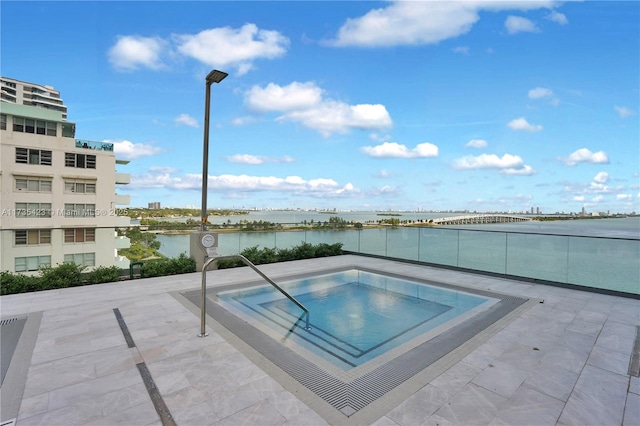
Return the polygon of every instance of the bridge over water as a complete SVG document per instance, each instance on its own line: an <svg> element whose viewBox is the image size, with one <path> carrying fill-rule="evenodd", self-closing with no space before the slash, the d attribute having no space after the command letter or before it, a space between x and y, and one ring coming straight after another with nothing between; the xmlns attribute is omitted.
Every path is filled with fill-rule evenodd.
<svg viewBox="0 0 640 426"><path fill-rule="evenodd" d="M514 215L496 214L475 214L473 215L466 215L433 219L433 224L446 225L482 224L497 223L524 222L533 220L531 218Z"/></svg>

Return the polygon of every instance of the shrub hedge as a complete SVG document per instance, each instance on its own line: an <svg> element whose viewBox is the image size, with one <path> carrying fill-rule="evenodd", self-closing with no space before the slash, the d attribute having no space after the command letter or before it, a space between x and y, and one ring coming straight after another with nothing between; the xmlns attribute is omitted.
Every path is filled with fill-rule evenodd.
<svg viewBox="0 0 640 426"><path fill-rule="evenodd" d="M120 269L114 266L110 267L98 266L90 273L82 273L82 267L73 263L59 265L55 267L44 267L40 269L39 275L31 276L4 271L0 271L0 295L5 295L111 282L120 281ZM303 242L298 246L287 249L264 248L260 249L256 246L247 248L240 253L256 265L302 259L340 255L342 254L342 243L331 244L321 243L316 245ZM143 277L153 277L196 272L196 261L182 252L178 258L163 258L150 260L143 263L141 270ZM230 268L244 265L241 261L229 260L218 261L218 269Z"/></svg>
<svg viewBox="0 0 640 426"><path fill-rule="evenodd" d="M286 248L278 249L265 247L261 249L255 246L244 249L240 254L256 265L294 260L341 255L343 243L338 243L332 244L322 243L315 245L303 242L301 244L290 249ZM218 262L218 269L223 269L244 266L243 262L239 260L222 260Z"/></svg>

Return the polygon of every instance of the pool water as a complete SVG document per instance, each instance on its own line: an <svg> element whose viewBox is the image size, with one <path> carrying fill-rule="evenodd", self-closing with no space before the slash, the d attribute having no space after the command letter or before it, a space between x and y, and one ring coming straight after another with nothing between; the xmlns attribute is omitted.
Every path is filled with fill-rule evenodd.
<svg viewBox="0 0 640 426"><path fill-rule="evenodd" d="M474 311L482 310L495 303L497 299L444 288L438 286L360 270L355 269L346 271L277 283L286 291L294 297L308 309L310 330L305 329L304 313L301 309L270 285L260 285L246 289L227 291L218 294L218 302L228 310L290 347L298 346L344 370L356 367L430 332Z"/></svg>

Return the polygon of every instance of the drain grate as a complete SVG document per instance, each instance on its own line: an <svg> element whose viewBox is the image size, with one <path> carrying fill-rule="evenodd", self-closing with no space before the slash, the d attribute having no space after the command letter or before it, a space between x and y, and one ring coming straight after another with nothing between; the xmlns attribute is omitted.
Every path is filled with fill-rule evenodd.
<svg viewBox="0 0 640 426"><path fill-rule="evenodd" d="M0 334L0 385L3 383L22 333L27 317L25 316L1 320L0 323L2 332Z"/></svg>
<svg viewBox="0 0 640 426"><path fill-rule="evenodd" d="M636 326L636 335L633 352L630 361L628 373L631 376L636 377L640 377L640 326Z"/></svg>
<svg viewBox="0 0 640 426"><path fill-rule="evenodd" d="M474 316L473 320L460 324L424 343L366 373L346 382L338 378L242 320L207 298L207 313L222 325L257 351L290 376L347 417L351 416L397 387L417 374L529 300L513 297L501 297L495 294L490 297L501 299L493 307ZM201 299L200 290L183 293L183 296L199 307Z"/></svg>

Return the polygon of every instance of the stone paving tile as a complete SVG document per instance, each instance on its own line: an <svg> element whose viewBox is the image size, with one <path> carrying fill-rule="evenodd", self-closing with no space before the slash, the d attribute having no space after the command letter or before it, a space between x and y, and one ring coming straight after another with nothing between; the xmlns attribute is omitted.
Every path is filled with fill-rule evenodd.
<svg viewBox="0 0 640 426"><path fill-rule="evenodd" d="M632 353L636 335L636 328L635 326L619 322L608 319L605 323L600 334L597 339L595 345L596 347L600 347L630 355Z"/></svg>
<svg viewBox="0 0 640 426"><path fill-rule="evenodd" d="M520 369L508 363L500 361L497 361L485 369L476 377L472 381L472 383L506 398L510 398L513 394L528 377L531 373Z"/></svg>
<svg viewBox="0 0 640 426"><path fill-rule="evenodd" d="M482 370L469 364L462 362L460 362L452 367L444 373L437 377L436 379L432 380L430 384L449 394L454 395L464 388L471 380L479 374Z"/></svg>
<svg viewBox="0 0 640 426"><path fill-rule="evenodd" d="M446 404L436 411L435 415L441 417L454 424L463 425L476 425L489 424L508 399L474 384L468 384L460 393L456 395Z"/></svg>
<svg viewBox="0 0 640 426"><path fill-rule="evenodd" d="M630 393L627 397L623 420L623 426L636 426L640 424L640 395Z"/></svg>
<svg viewBox="0 0 640 426"><path fill-rule="evenodd" d="M538 368L530 377L525 380L524 385L559 400L566 402L570 395L578 379L579 374L564 369L559 367L547 367L543 368Z"/></svg>
<svg viewBox="0 0 640 426"><path fill-rule="evenodd" d="M591 352L587 362L588 365L590 365L601 368L608 371L622 375L626 375L628 374L630 359L630 355L606 349L601 346L596 346Z"/></svg>
<svg viewBox="0 0 640 426"><path fill-rule="evenodd" d="M253 425L262 425L266 426L275 425L281 425L285 422L285 418L272 406L266 401L260 401L255 404L245 409L227 417L211 423L211 425L222 426Z"/></svg>
<svg viewBox="0 0 640 426"><path fill-rule="evenodd" d="M100 377L96 379L75 384L62 388L55 389L49 393L49 409L56 409L71 405L87 399L102 397L113 392L118 392L130 386L134 386L142 383L142 380L136 368L107 376Z"/></svg>
<svg viewBox="0 0 640 426"><path fill-rule="evenodd" d="M623 376L606 371L599 368L587 365L580 376L559 420L564 425L599 425L618 424L622 423L628 383L628 377Z"/></svg>
<svg viewBox="0 0 640 426"><path fill-rule="evenodd" d="M451 399L452 395L443 390L431 385L427 385L412 395L402 403L387 413L386 417L398 425L416 425L420 424L433 414L443 405Z"/></svg>
<svg viewBox="0 0 640 426"><path fill-rule="evenodd" d="M482 369L486 368L490 364L492 363L503 353L504 349L498 347L488 342L483 344L471 353L465 357L462 361L477 368Z"/></svg>
<svg viewBox="0 0 640 426"><path fill-rule="evenodd" d="M530 388L524 387L520 387L503 407L499 410L496 419L510 425L519 425L524 426L529 425L534 426L555 425L564 407L564 403L558 400Z"/></svg>

